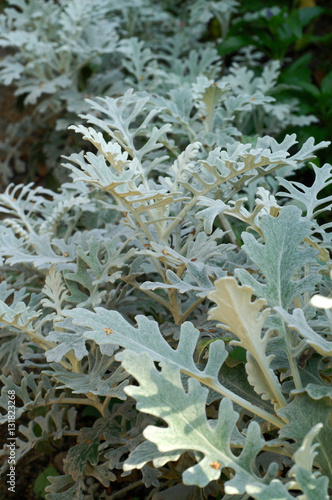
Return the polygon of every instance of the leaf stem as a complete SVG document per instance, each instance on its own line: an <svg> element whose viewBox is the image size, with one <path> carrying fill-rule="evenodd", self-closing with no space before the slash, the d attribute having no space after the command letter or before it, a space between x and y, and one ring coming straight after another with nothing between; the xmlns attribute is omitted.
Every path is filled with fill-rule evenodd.
<svg viewBox="0 0 332 500"><path fill-rule="evenodd" d="M232 244L234 244L239 250L240 246L240 245L235 233L230 223L227 218L224 214L219 214L219 219L222 226L227 232L228 230L228 236Z"/></svg>
<svg viewBox="0 0 332 500"><path fill-rule="evenodd" d="M286 347L286 352L289 363L293 378L295 387L297 389L301 389L303 388L299 372L298 367L295 360L293 356L291 343L290 342L290 338L286 330L285 322L283 320L282 324L282 328L283 330Z"/></svg>
<svg viewBox="0 0 332 500"><path fill-rule="evenodd" d="M197 307L205 300L205 297L200 297L181 315L179 324L182 324Z"/></svg>
<svg viewBox="0 0 332 500"><path fill-rule="evenodd" d="M123 278L122 278L125 282L133 286L146 294L162 305L169 310L172 314L173 309L170 303L165 300L165 299L153 292L153 291L141 288L139 283L135 281L131 280L127 280Z"/></svg>
<svg viewBox="0 0 332 500"><path fill-rule="evenodd" d="M113 499L121 498L124 494L133 489L143 484L143 480L141 479L131 484L130 484L124 488L119 491L118 491L111 495L110 500L115 500Z"/></svg>
<svg viewBox="0 0 332 500"><path fill-rule="evenodd" d="M211 377L200 377L189 371L182 369L180 370L185 373L191 377L196 378L200 382L226 397L255 415L256 415L271 423L278 428L282 428L286 422L274 415L273 415L259 407L254 405L231 391L219 383L214 382Z"/></svg>

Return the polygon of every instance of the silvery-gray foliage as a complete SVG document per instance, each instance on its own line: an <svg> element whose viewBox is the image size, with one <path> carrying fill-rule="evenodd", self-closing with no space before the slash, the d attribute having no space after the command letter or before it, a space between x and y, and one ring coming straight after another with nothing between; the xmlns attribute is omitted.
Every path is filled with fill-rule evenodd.
<svg viewBox="0 0 332 500"><path fill-rule="evenodd" d="M80 405L96 407L102 419L95 429L87 430L66 456L64 477L52 479L47 498L56 498L61 490L83 496L91 476L104 487L117 478L114 467L124 468L125 474L136 468L141 469L146 487L171 488L177 483L163 477L164 466L171 461L177 462L184 484L204 488L224 474L226 495L248 494L255 498L270 498L273 490L287 500L295 489L307 495L313 486L321 498L326 498L331 465L325 455L331 435L328 421L330 413L329 360L331 353L331 335L325 315L310 306L310 297L323 283L331 262L328 253L329 232L323 240L317 216L331 201L319 195L330 182L330 165L315 169L316 179L310 188L279 177L280 185L291 193L281 192L282 204L264 188L258 187L252 211L248 210L247 186L267 177L277 182L277 170L293 171L311 159L324 142L317 145L310 139L292 155L287 151L296 144L296 137L288 136L280 144L267 135L251 145L235 141L209 149L194 141L178 154L184 137L173 133L172 123L164 123L165 108L151 107L149 97L131 90L122 97L90 100L90 107L100 113L82 116L89 124L74 127L96 150L67 157L65 167L70 169L73 182L64 184L58 193L29 185L9 186L0 198L3 215L0 232L4 279L1 285L1 321L5 329L2 345L10 344L18 366L11 374L5 361L1 405L5 409L7 389L14 389L23 404L17 407L17 417L42 406L52 405L52 412L37 421L43 433L36 439L34 427L20 428L20 458L41 440L78 434L74 427L64 428L64 417ZM281 481L277 476L279 463L264 462L263 455L276 451L292 462L288 477ZM306 372L307 349L320 360L315 371ZM165 321L180 326L178 334L169 336L161 326ZM297 425L307 410L313 416L299 432ZM25 290L12 275L26 275ZM137 399L137 410L150 416L140 421L134 409ZM264 440L266 430L274 431L274 441ZM147 467L160 469L153 479ZM298 207L288 203L288 199L299 200ZM240 347L247 358L237 358ZM130 447L122 448L131 436ZM241 227L251 231L240 234ZM114 415L122 415L120 424Z"/></svg>
<svg viewBox="0 0 332 500"><path fill-rule="evenodd" d="M315 157L315 151L328 145L311 139L298 147L294 133L278 143L273 137L284 117L268 96L278 71L277 64L267 65L257 78L246 68L234 65L229 74L220 77L215 49L208 47L190 54L190 37L197 37L212 14L218 17L225 31L237 2L195 2L185 33L183 46L170 39L158 61L151 46L165 43L160 29L151 32L151 41L134 39L141 17L150 15L162 25L176 22L169 1L154 10L148 0L123 2L123 18L116 31L123 40L113 39L124 56L128 89L119 96L92 98L74 110L82 113L72 127L90 147L66 157L64 165L71 177L57 192L28 184L9 185L0 198L0 255L2 262L0 305L1 424L7 423L8 389L16 392L16 417L26 419L18 428L18 460L48 439L67 449L62 475L50 478L46 499L106 497L105 488L137 469L149 494L208 494L212 491L222 499L328 499L331 489L331 358L332 350L331 311L318 305L331 290L330 223L321 224L320 216L331 206L331 197L323 190L331 184L331 165L313 166L315 179L310 187L286 178ZM96 420L90 428L75 419L82 407L91 407ZM257 110L262 121L249 142L243 136ZM67 16L79 16L80 2L59 2ZM22 9L44 7L44 2L11 2ZM185 67L171 58L172 43L177 47ZM23 22L22 14L15 10L12 23ZM116 5L109 1L110 10L118 15ZM316 308L310 297L317 293ZM0 472L6 474L6 461Z"/></svg>
<svg viewBox="0 0 332 500"><path fill-rule="evenodd" d="M141 0L123 2L99 0L61 0L47 4L42 0L7 0L7 5L0 17L0 46L4 48L5 55L0 62L0 83L13 88L15 96L21 99L24 107L34 111L25 114L21 121L8 124L6 137L0 144L2 181L7 184L14 171L25 170L20 150L26 140L43 132L42 154L48 167L53 169L57 178L63 183L65 170L58 168L60 155L70 151L74 140L83 148L85 144L72 134L64 133L69 124L78 123L77 114L88 111L89 105L83 99L98 95L113 97L123 94L128 88L133 88L148 97L151 108L165 108L159 115L160 122L173 124L173 134L182 136L181 146L197 140L211 148L222 145L242 135L274 134L290 125L307 125L317 119L312 116L299 116L296 100L278 104L272 96L280 70L280 61L269 62L261 69L257 66L254 71L241 62L234 62L227 70L224 66L214 44L200 44L209 20L217 18L224 38L240 4L236 0L180 2ZM28 152L30 162L37 160Z"/></svg>

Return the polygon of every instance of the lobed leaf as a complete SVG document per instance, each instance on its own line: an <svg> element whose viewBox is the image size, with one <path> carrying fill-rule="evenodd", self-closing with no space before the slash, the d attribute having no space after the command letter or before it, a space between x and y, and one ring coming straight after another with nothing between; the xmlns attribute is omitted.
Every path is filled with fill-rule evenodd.
<svg viewBox="0 0 332 500"><path fill-rule="evenodd" d="M313 274L294 280L294 276L303 266L314 262L317 251L311 248L299 248L302 241L311 234L310 222L301 218L301 212L297 207L287 206L282 209L278 217L267 215L263 216L260 225L264 240L264 244L258 242L253 235L246 233L242 235L244 242L243 248L264 275L266 283L262 283L249 274L246 270L240 269L236 271L236 275L244 284L252 286L257 296L266 298L268 305L279 306L286 310L290 307L293 300L299 295L314 288L320 277Z"/></svg>
<svg viewBox="0 0 332 500"><path fill-rule="evenodd" d="M132 386L126 388L127 394L137 399L137 408L141 411L151 414L163 419L169 427L162 427L148 426L143 433L146 438L156 444L160 452L171 452L181 449L194 450L202 453L204 457L198 464L186 470L183 474L183 484L195 484L202 488L213 480L217 480L223 467L230 467L235 471L235 475L225 486L226 493L244 493L247 485L253 482L264 484L264 480L255 475L252 466L256 455L260 450L264 443L259 430L259 426L254 422L249 425L245 443L241 454L237 457L231 452L232 437L238 417L237 413L233 411L231 402L226 398L220 402L218 419L213 428L207 419L205 409L207 394L207 389L202 388L197 380L192 379L188 380L188 393L184 390L178 368L167 361L160 361L161 371L157 370L151 357L147 353L139 354L126 350L123 354L123 367L136 378L139 383L138 387Z"/></svg>

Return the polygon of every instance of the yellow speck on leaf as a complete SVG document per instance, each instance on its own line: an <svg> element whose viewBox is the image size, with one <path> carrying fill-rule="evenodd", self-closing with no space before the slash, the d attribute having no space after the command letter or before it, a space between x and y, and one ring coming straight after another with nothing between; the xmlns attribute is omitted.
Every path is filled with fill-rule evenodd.
<svg viewBox="0 0 332 500"><path fill-rule="evenodd" d="M68 257L69 256L69 252L65 252L63 255L64 257Z"/></svg>
<svg viewBox="0 0 332 500"><path fill-rule="evenodd" d="M163 248L162 253L165 255L167 255L167 251L164 249Z"/></svg>
<svg viewBox="0 0 332 500"><path fill-rule="evenodd" d="M216 460L214 462L210 463L210 467L211 467L216 470L219 470L221 468L221 464Z"/></svg>
<svg viewBox="0 0 332 500"><path fill-rule="evenodd" d="M107 333L107 335L115 333L109 328L107 327L102 330Z"/></svg>

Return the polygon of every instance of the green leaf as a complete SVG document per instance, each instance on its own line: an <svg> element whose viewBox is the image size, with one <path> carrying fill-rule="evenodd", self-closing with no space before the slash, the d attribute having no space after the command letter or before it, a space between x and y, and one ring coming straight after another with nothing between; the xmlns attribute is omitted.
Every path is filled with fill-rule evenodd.
<svg viewBox="0 0 332 500"><path fill-rule="evenodd" d="M44 469L37 477L34 483L33 490L34 493L40 497L44 498L45 500L46 496L45 491L45 487L49 485L50 481L48 480L48 476L59 476L59 474L55 468L51 465L50 465Z"/></svg>
<svg viewBox="0 0 332 500"><path fill-rule="evenodd" d="M229 360L231 356L229 356L219 372L219 382L231 391L254 404L263 408L268 412L273 413L273 407L269 400L264 400L254 389L250 384L248 380L248 375L245 367L243 363L241 363L235 366L229 366L226 364ZM243 348L244 353L240 355L242 356L246 362L246 352ZM242 349L241 347L235 348L232 352L237 349ZM216 396L218 394L212 393Z"/></svg>
<svg viewBox="0 0 332 500"><path fill-rule="evenodd" d="M325 10L321 7L317 6L309 6L311 7L307 7L301 8L297 10L301 23L303 27L309 24L312 20L321 15L324 11Z"/></svg>
<svg viewBox="0 0 332 500"><path fill-rule="evenodd" d="M243 47L247 46L252 44L252 38L249 36L244 36L239 35L235 36L231 36L229 37L218 46L218 51L220 55L224 55L237 51Z"/></svg>
<svg viewBox="0 0 332 500"><path fill-rule="evenodd" d="M114 426L109 418L99 418L92 427L81 428L78 437L78 444L70 448L69 452L64 460L64 472L71 474L72 477L76 482L80 476L82 478L84 470L87 465L94 466L98 465L99 456L101 452L99 448L102 440L108 442L113 440L114 436L119 436L119 428ZM112 472L113 481L116 478Z"/></svg>
<svg viewBox="0 0 332 500"><path fill-rule="evenodd" d="M323 79L321 83L321 89L322 93L327 94L325 95L331 96L332 94L332 71L330 71Z"/></svg>
<svg viewBox="0 0 332 500"><path fill-rule="evenodd" d="M286 310L289 308L294 298L303 293L313 289L320 279L320 276L311 275L295 280L293 279L296 272L300 270L304 265L313 263L318 252L310 248L299 248L302 241L311 234L311 223L301 218L301 211L295 206L286 206L280 211L279 218L268 215L263 216L260 225L265 242L264 244L258 242L253 235L246 233L242 234L244 242L243 248L249 256L255 263L265 277L266 284L259 282L245 270L241 269L236 271L236 275L244 284L252 286L257 296L267 298L268 305L279 306Z"/></svg>
<svg viewBox="0 0 332 500"><path fill-rule="evenodd" d="M284 83L291 84L302 87L304 82L311 85L311 72L309 68L309 64L312 57L312 53L307 53L302 56L298 58L293 62L289 66L283 70L280 76L280 81Z"/></svg>

